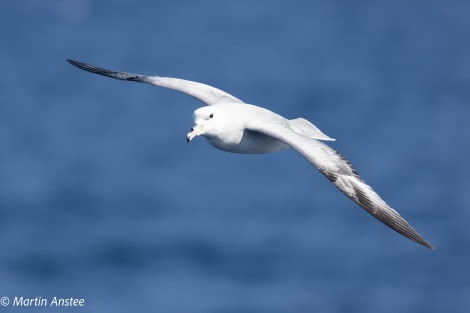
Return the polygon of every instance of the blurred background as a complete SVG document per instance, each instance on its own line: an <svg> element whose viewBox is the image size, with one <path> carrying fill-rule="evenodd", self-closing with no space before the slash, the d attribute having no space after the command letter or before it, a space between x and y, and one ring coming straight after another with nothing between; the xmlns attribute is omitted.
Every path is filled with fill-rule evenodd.
<svg viewBox="0 0 470 313"><path fill-rule="evenodd" d="M468 312L470 308L470 191L468 158L470 153L470 3L466 1L245 1L165 1L19 0L0 3L0 147L0 297L84 298L86 305L75 312ZM167 89L111 79L77 70L65 61L69 58L120 71L183 78L213 85L249 103L268 108L288 118L305 117L337 141L331 144L347 157L371 186L437 248L433 252L393 232L340 193L328 180L293 150L267 155L235 155L216 150L200 137L187 145L185 135L193 125L192 112L202 104L188 96ZM23 310L10 304L3 312L19 312ZM40 307L33 312L50 312L51 308Z"/></svg>

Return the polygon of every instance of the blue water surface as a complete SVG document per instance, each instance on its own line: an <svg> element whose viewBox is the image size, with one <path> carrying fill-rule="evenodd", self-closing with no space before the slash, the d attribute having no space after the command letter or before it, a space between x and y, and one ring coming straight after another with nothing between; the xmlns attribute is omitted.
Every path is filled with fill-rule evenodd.
<svg viewBox="0 0 470 313"><path fill-rule="evenodd" d="M9 302L1 312L328 312L470 312L470 168L468 164L470 149L470 3L466 1L205 1L163 1L19 0L0 3L0 82L0 297ZM200 137L188 145L184 137L193 124L192 111L203 104L188 96L162 88L114 80L81 71L65 62L69 58L127 72L184 78L214 85L249 103L263 106L289 118L304 117L338 140L331 144L347 156L368 183L437 248L432 252L390 230L336 190L334 186L298 154L290 150L267 155L235 155L216 150ZM15 297L46 299L50 304L52 297L84 299L84 307L14 306Z"/></svg>

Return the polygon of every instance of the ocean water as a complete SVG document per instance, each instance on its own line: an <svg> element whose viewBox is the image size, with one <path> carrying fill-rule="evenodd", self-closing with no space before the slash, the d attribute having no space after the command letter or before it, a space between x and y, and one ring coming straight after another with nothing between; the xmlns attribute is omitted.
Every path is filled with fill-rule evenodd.
<svg viewBox="0 0 470 313"><path fill-rule="evenodd" d="M0 292L2 312L422 312L470 312L470 191L468 157L470 153L470 4L465 1L397 1L393 2L293 1L162 1L20 0L1 3L0 88ZM185 135L193 125L192 112L202 104L185 95L152 86L114 80L77 70L65 61L69 58L127 72L184 78L214 85L249 103L260 105L290 118L305 117L337 141L331 144L347 157L371 186L437 248L431 252L388 229L336 190L316 169L292 150L266 155L235 155L216 150L200 137L187 145ZM83 307L50 307L53 299L83 299Z"/></svg>

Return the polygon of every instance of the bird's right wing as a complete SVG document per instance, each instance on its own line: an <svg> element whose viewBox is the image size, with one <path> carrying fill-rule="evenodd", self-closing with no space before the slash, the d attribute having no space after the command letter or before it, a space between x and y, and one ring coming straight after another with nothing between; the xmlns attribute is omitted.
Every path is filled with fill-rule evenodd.
<svg viewBox="0 0 470 313"><path fill-rule="evenodd" d="M234 103L244 103L241 100L219 89L202 83L177 78L154 76L149 76L138 74L128 73L110 70L85 63L67 59L69 63L78 68L89 72L117 79L122 80L146 83L175 90L189 95L199 100L207 105L214 105L218 103L225 103L229 102Z"/></svg>
<svg viewBox="0 0 470 313"><path fill-rule="evenodd" d="M248 124L247 128L270 136L283 142L298 152L322 173L344 194L376 218L394 230L406 237L420 244L429 248L434 249L434 247L426 240L396 211L387 204L360 176L347 159L336 150L317 140L300 133L293 131L281 123L276 120L271 120L268 118L264 123L257 119L255 123Z"/></svg>

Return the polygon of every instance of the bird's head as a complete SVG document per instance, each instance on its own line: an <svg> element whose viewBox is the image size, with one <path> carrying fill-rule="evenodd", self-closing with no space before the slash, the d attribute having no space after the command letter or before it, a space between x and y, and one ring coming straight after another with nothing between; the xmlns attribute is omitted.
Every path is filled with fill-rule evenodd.
<svg viewBox="0 0 470 313"><path fill-rule="evenodd" d="M235 146L239 144L243 135L243 123L236 113L237 113L237 107L230 105L219 105L215 106L208 106L202 107L193 112L195 124L185 138L189 142L199 135L203 136L215 147L222 150L229 151Z"/></svg>
<svg viewBox="0 0 470 313"><path fill-rule="evenodd" d="M186 138L188 142L194 139L195 137L200 135L205 136L210 136L214 129L214 124L217 124L217 119L215 114L216 108L212 106L207 106L198 109L194 111L193 116L195 124L191 129Z"/></svg>

